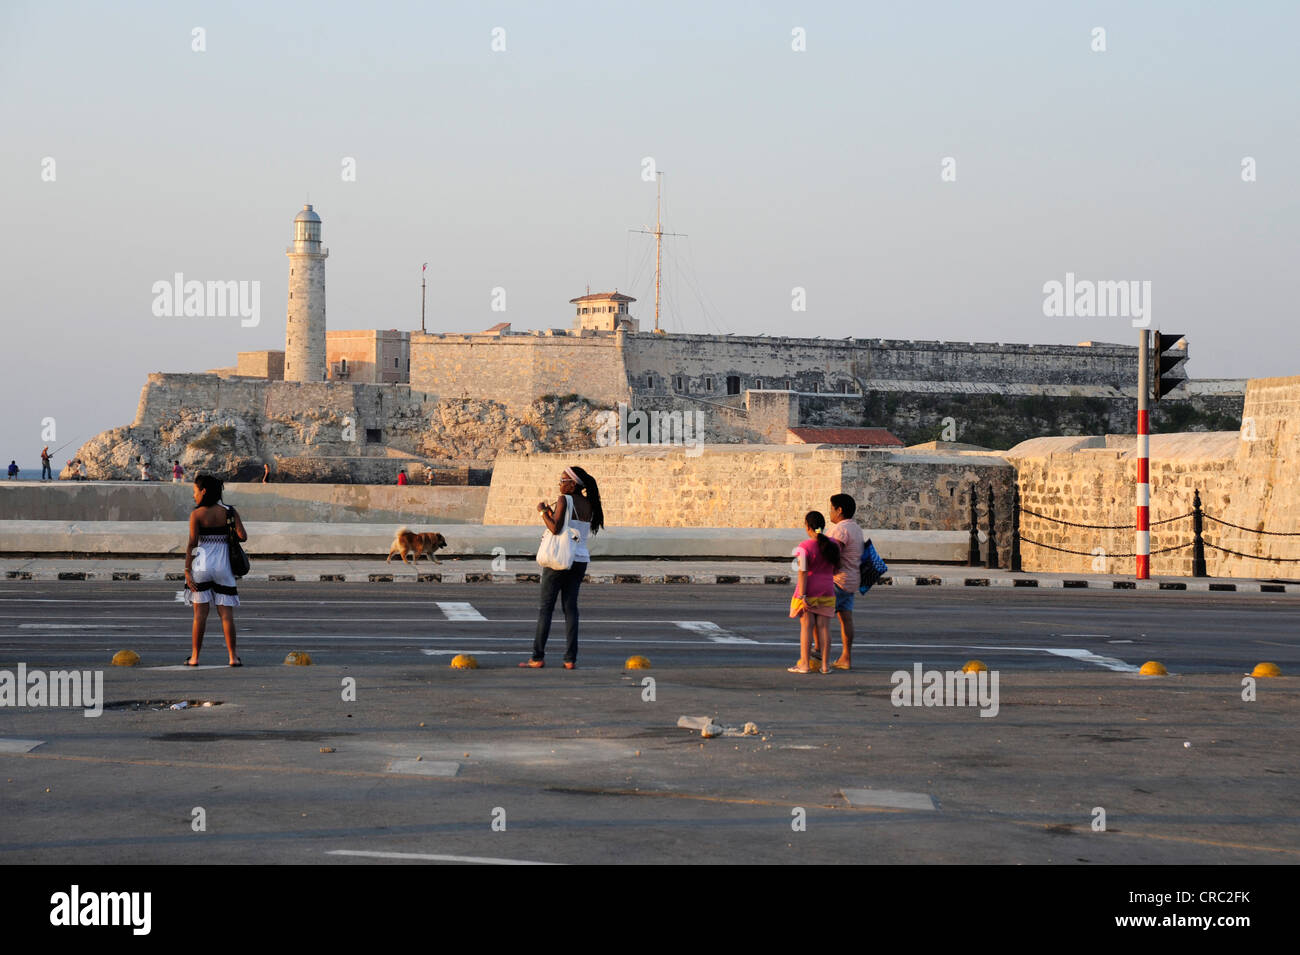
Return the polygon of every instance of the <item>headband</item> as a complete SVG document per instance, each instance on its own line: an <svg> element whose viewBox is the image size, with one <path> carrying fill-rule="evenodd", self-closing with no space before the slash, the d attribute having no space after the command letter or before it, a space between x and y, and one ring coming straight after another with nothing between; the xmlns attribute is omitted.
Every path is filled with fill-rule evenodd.
<svg viewBox="0 0 1300 955"><path fill-rule="evenodd" d="M566 467L564 473L579 487L585 487L584 483L578 476L571 467Z"/></svg>

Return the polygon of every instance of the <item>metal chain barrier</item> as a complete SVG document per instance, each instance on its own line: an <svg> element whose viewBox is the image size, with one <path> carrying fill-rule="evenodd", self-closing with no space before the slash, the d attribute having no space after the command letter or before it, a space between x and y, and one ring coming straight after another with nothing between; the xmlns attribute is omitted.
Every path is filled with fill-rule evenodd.
<svg viewBox="0 0 1300 955"><path fill-rule="evenodd" d="M1296 537L1300 537L1300 532L1274 532L1249 528L1219 519L1203 511L1203 516L1207 519L1219 524L1247 532L1270 536Z"/></svg>
<svg viewBox="0 0 1300 955"><path fill-rule="evenodd" d="M1136 524L1110 525L1093 525L1073 522L1062 519L1054 518L1038 513L1021 506L1020 512L1038 518L1073 527L1089 529L1122 530L1136 529ZM1153 527L1185 519L1192 516L1194 512L1188 512L1182 515L1151 522L1150 526Z"/></svg>
<svg viewBox="0 0 1300 955"><path fill-rule="evenodd" d="M1276 532L1250 528L1220 519L1205 512L1201 506L1199 492L1196 492L1193 511L1184 514L1151 522L1151 528L1192 517L1195 537L1192 541L1150 551L1151 556L1193 547L1193 576L1205 576L1204 545L1226 554L1250 560L1280 563L1300 563L1300 557L1290 558L1270 557L1248 554L1226 548L1204 539L1200 520L1204 518L1223 526L1254 534L1282 537L1300 537L1300 532ZM1019 505L1017 512L1043 520L1070 527L1093 530L1134 530L1137 524L1107 525L1094 525L1074 522L1041 514ZM1060 547L1020 536L1017 529L1017 541L1062 553L1080 556L1103 556L1107 558L1132 558L1138 555L1131 553L1105 553L1099 555L1092 551L1088 552Z"/></svg>
<svg viewBox="0 0 1300 955"><path fill-rule="evenodd" d="M1257 560L1269 562L1300 562L1300 558L1289 558L1269 557L1245 554L1219 546L1208 540L1204 540L1204 545L1214 549L1231 555L1253 560Z"/></svg>
<svg viewBox="0 0 1300 955"><path fill-rule="evenodd" d="M1059 552L1089 557L1103 556L1107 559L1114 558L1130 558L1138 556L1134 553L1112 553L1106 552L1100 555L1093 552L1085 552L1063 548L1026 538L1021 536L1019 541ZM1149 552L1153 555L1169 552L1192 546L1194 542L1190 541Z"/></svg>

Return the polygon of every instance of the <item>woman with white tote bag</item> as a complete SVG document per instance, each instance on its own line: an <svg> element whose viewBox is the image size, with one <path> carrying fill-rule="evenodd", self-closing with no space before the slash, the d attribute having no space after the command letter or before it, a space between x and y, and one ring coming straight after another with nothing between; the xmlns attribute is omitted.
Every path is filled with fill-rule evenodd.
<svg viewBox="0 0 1300 955"><path fill-rule="evenodd" d="M547 528L536 558L542 566L540 607L531 659L518 664L524 668L540 668L545 665L544 657L556 599L560 599L565 618L566 630L565 669L574 669L576 665L579 617L578 594L590 559L587 547L588 536L597 533L605 524L597 484L590 474L578 467L568 467L561 473L559 483L560 497L553 506L540 501L538 509Z"/></svg>

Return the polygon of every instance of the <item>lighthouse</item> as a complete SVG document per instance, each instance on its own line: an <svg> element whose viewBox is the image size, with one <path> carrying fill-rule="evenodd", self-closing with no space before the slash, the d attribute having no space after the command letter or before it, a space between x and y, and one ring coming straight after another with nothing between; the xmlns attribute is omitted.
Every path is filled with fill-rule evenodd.
<svg viewBox="0 0 1300 955"><path fill-rule="evenodd" d="M309 203L294 219L294 243L286 251L290 264L287 311L284 381L322 382L326 377L325 261L329 253L321 245L321 219Z"/></svg>

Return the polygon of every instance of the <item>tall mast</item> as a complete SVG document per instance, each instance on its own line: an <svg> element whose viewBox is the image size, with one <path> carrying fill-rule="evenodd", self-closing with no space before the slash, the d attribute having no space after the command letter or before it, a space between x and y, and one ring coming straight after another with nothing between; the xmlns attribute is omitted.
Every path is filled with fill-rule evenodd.
<svg viewBox="0 0 1300 955"><path fill-rule="evenodd" d="M655 299L655 333L661 332L660 323L661 301L661 263L662 237L666 235L671 236L685 236L685 234L671 233L665 233L662 229L661 211L662 171L657 171L656 225L653 231L647 229L637 230L628 230L654 235L656 242Z"/></svg>
<svg viewBox="0 0 1300 955"><path fill-rule="evenodd" d="M655 235L656 241L655 305L655 329L657 334L660 330L660 299L661 277L661 246L663 233L661 223L661 191L663 171L658 171L657 176L656 225Z"/></svg>

